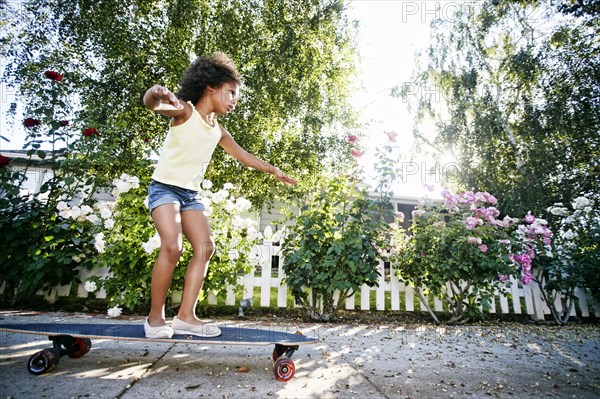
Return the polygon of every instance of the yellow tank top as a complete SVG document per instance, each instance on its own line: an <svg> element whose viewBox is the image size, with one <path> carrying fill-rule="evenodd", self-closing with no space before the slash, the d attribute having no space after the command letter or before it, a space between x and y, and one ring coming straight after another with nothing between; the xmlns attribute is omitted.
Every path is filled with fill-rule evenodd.
<svg viewBox="0 0 600 399"><path fill-rule="evenodd" d="M192 116L182 124L177 126L171 126L162 148L160 157L152 178L158 182L196 191L201 191L200 187L214 151L221 138L221 130L216 120L213 127L207 124L199 114L191 102L187 102L192 106Z"/></svg>

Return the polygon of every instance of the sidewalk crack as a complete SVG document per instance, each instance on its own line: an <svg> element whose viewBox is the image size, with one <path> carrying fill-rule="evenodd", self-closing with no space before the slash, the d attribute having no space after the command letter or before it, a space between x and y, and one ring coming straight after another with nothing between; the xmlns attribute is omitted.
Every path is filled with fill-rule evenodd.
<svg viewBox="0 0 600 399"><path fill-rule="evenodd" d="M379 393L382 397L386 399L390 399L390 397L379 387L364 373L362 372L360 368L356 366L342 355L342 356L339 357L344 360L347 364L361 375L372 387L375 391Z"/></svg>
<svg viewBox="0 0 600 399"><path fill-rule="evenodd" d="M115 399L119 399L123 397L126 393L128 391L138 382L144 378L154 367L157 363L161 361L173 348L176 344L174 343L169 346L169 348L151 364L147 367L145 371L138 377L131 380L129 384L120 392L115 396Z"/></svg>

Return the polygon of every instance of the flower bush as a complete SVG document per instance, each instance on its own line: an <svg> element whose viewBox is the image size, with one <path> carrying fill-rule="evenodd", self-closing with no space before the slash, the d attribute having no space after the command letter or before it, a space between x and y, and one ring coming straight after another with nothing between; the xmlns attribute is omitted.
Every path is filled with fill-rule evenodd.
<svg viewBox="0 0 600 399"><path fill-rule="evenodd" d="M536 268L535 278L540 284L543 297L551 312L554 322L559 325L567 323L572 309L576 302L575 289L580 287L589 289L592 295L596 300L600 300L600 211L594 201L586 196L579 196L569 205L557 203L547 209L549 223L553 224L557 233L553 241L552 251L548 252L545 261Z"/></svg>
<svg viewBox="0 0 600 399"><path fill-rule="evenodd" d="M2 249L0 253L0 285L4 285L3 298L7 303L16 304L31 301L39 291L47 293L53 286L79 283L79 268L93 266L83 255L95 250L88 239L91 225L81 225L60 217L56 212L56 206L66 198L78 198L79 203L84 203L93 191L92 185L93 177L80 168L75 167L82 154L73 155L66 150L48 152L42 149L43 144L54 148L69 142L72 132L67 127L65 109L69 109L68 102L68 87L64 84L62 75L54 71L44 74L46 79L35 86L35 103L29 103L23 125L27 128L25 145L27 158L23 168L15 169L8 167L0 167L0 228L3 232ZM33 164L45 165L52 170L47 174L39 192L30 193L20 189L27 179L28 169Z"/></svg>
<svg viewBox="0 0 600 399"><path fill-rule="evenodd" d="M63 204L58 208L61 215L76 219L83 224L94 223L93 244L96 251L94 264L96 268L103 268L108 271L108 275L92 277L87 281L105 289L113 314L117 314L116 308L125 308L131 310L141 305L147 305L150 300L150 286L152 271L160 246L160 240L149 214L147 206L146 189L150 177L138 178L124 174L113 180L112 194L115 198L115 202L98 202L93 207L77 206L67 207ZM251 268L249 260L250 248L257 243L259 237L254 221L240 216L251 208L251 203L243 197L235 197L235 187L231 184L226 184L224 188L216 191L204 190L204 200L211 223L211 229L216 245L216 252L211 260L207 279L202 292L212 291L218 296L225 296L227 284L240 289L236 284L239 273L247 274ZM176 268L171 291L182 291L186 267ZM183 266L191 259L192 248L186 240L181 262ZM206 180L203 187L209 188L213 185Z"/></svg>
<svg viewBox="0 0 600 399"><path fill-rule="evenodd" d="M361 174L357 159L364 154L360 148L358 136L350 133L346 138L349 154L355 158L354 168L346 175L320 176L313 182L305 181L300 184L303 191L301 211L299 215L288 213L286 221L287 229L282 248L284 259L283 267L286 275L285 281L297 303L301 305L312 319L320 321L329 320L344 304L346 299L352 296L365 284L370 287L377 285L380 275L377 269L380 261L380 251L387 228L386 216L393 218L387 193L378 200L371 200L366 187L358 180Z"/></svg>
<svg viewBox="0 0 600 399"><path fill-rule="evenodd" d="M551 237L549 230L540 224L529 223L519 224L519 220L506 216L501 219L499 210L495 206L498 200L487 192L465 192L454 195L444 190L442 203L425 199L413 213L413 222L407 233L398 223L392 224L390 244L390 262L394 265L400 279L414 286L421 303L425 306L436 323L441 322L431 309L425 295L430 294L445 300L451 313L450 324L482 317L482 311L489 310L496 291L509 284L509 276L520 277L522 284L528 284L531 280L531 261L540 249L534 244L539 236ZM531 231L536 231L536 237L530 236Z"/></svg>
<svg viewBox="0 0 600 399"><path fill-rule="evenodd" d="M379 261L378 247L382 244L381 237L386 225L383 221L379 203L368 198L368 193L357 186L356 180L350 177L339 176L327 178L321 178L317 184L309 189L303 206L299 215L288 214L288 220L292 222L283 245L285 281L297 303L301 305L312 319L320 321L329 320L345 304L345 299L351 296L365 284L372 287L378 284L379 275L377 268Z"/></svg>
<svg viewBox="0 0 600 399"><path fill-rule="evenodd" d="M210 220L212 236L216 244L215 253L212 258L203 290L204 293L211 291L218 297L225 298L227 285L232 286L235 292L240 292L244 288L237 283L238 276L248 274L252 270L251 259L251 250L253 246L258 244L261 236L257 229L257 222L244 216L252 207L251 202L238 194L238 188L230 183L225 183L222 189L211 191L212 185L210 181L205 180L203 184L204 192L203 200L207 209L207 213Z"/></svg>

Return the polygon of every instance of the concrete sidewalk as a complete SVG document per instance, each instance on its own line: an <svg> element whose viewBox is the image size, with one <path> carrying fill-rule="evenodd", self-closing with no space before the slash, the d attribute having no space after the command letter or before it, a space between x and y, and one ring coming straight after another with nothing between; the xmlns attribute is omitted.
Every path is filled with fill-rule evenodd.
<svg viewBox="0 0 600 399"><path fill-rule="evenodd" d="M33 376L26 370L26 363L31 354L52 345L44 336L0 332L0 398L231 398L536 398L600 398L600 326L592 325L562 327L516 324L459 327L309 324L292 324L218 320L221 325L267 328L318 336L319 344L303 346L292 356L296 366L296 374L290 382L279 382L273 377L272 346L204 345L94 340L91 351L80 359L62 358L58 367L48 374ZM111 319L98 315L54 313L27 313L6 311L0 313L0 323L20 322L93 323L143 323L142 317Z"/></svg>

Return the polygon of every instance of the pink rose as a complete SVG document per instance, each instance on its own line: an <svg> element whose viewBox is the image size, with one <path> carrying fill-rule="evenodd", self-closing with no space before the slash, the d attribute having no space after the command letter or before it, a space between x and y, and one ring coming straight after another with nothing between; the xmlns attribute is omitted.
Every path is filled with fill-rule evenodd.
<svg viewBox="0 0 600 399"><path fill-rule="evenodd" d="M352 148L350 151L352 156L356 158L358 158L362 156L363 154L363 152L356 148Z"/></svg>
<svg viewBox="0 0 600 399"><path fill-rule="evenodd" d="M391 142L396 142L396 139L398 135L395 131L390 131L388 132L384 132L388 137L390 141Z"/></svg>
<svg viewBox="0 0 600 399"><path fill-rule="evenodd" d="M531 224L535 222L536 218L532 215L530 210L525 217L524 219L526 223Z"/></svg>
<svg viewBox="0 0 600 399"><path fill-rule="evenodd" d="M357 136L353 134L349 134L346 139L348 143L353 143L357 142L358 138Z"/></svg>

